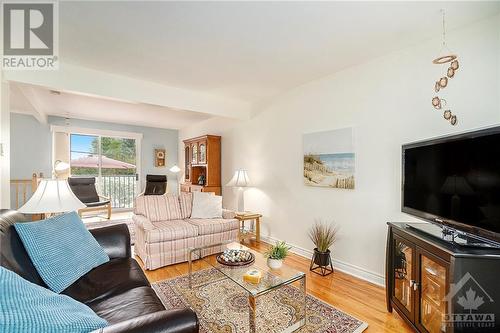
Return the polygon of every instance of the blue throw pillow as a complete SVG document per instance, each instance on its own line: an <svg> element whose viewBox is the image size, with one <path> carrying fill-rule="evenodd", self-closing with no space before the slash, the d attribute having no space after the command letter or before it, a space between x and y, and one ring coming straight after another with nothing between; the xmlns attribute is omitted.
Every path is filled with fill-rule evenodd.
<svg viewBox="0 0 500 333"><path fill-rule="evenodd" d="M99 317L87 306L65 295L60 295L26 280L15 273L0 266L0 332L5 333L63 333L79 333L88 332L108 326L106 320Z"/></svg>
<svg viewBox="0 0 500 333"><path fill-rule="evenodd" d="M109 257L92 235L86 228L76 212L73 212L34 222L16 223L14 226L30 258L41 277L48 287L55 292L60 293L92 269L109 261Z"/></svg>

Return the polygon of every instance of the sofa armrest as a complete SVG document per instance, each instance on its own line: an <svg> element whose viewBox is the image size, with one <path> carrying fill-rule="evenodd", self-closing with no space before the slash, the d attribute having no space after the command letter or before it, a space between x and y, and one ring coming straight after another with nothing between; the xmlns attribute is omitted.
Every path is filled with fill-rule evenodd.
<svg viewBox="0 0 500 333"><path fill-rule="evenodd" d="M126 224L119 224L100 228L98 228L89 230L110 258L110 259L117 258L130 258L131 256L130 234L128 228Z"/></svg>
<svg viewBox="0 0 500 333"><path fill-rule="evenodd" d="M222 217L225 219L234 219L236 215L236 212L232 210L226 209L222 209Z"/></svg>
<svg viewBox="0 0 500 333"><path fill-rule="evenodd" d="M171 310L161 311L141 316L135 318L111 325L99 330L92 332L93 333L199 333L199 323L195 312L190 309L177 309L175 310Z"/></svg>

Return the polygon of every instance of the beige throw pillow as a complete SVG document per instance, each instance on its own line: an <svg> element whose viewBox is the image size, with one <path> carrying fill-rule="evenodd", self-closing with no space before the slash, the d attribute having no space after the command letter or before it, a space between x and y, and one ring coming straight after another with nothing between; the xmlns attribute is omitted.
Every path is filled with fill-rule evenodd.
<svg viewBox="0 0 500 333"><path fill-rule="evenodd" d="M191 218L222 218L222 196L217 196L210 193L198 192L193 192L193 200L192 207Z"/></svg>

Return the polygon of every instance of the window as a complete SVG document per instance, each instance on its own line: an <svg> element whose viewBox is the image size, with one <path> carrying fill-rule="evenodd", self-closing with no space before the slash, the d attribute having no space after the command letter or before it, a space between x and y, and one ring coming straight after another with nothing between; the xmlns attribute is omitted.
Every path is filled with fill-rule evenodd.
<svg viewBox="0 0 500 333"><path fill-rule="evenodd" d="M136 194L136 174L137 170L136 166L137 156L135 139L81 134L71 134L70 138L71 174L74 177L96 177L96 185L100 194L111 198L112 207L117 208L132 208L134 198Z"/></svg>

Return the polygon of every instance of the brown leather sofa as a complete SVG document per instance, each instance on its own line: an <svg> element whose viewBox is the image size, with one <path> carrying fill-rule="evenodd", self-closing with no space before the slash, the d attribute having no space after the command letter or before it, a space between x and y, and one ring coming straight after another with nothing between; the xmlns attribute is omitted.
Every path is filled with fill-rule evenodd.
<svg viewBox="0 0 500 333"><path fill-rule="evenodd" d="M195 313L189 309L166 310L150 285L138 263L131 257L130 236L126 224L120 224L90 231L109 256L111 260L107 263L95 268L61 293L67 295L89 306L95 313L109 322L109 326L96 332L109 333L194 333L199 331L198 319ZM18 274L27 280L44 287L46 286L31 261L13 226L14 222L27 221L24 215L12 210L0 210L0 242L1 248L0 265Z"/></svg>

